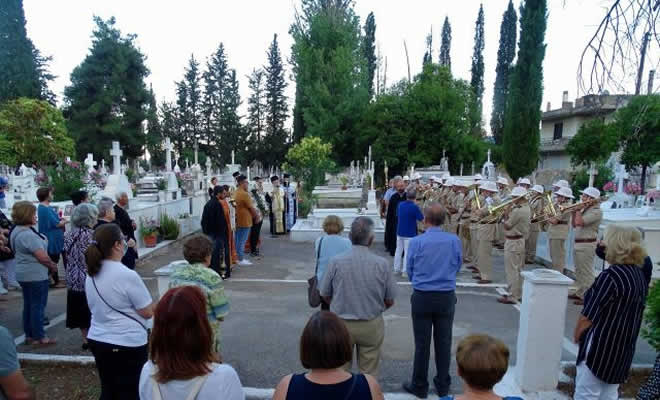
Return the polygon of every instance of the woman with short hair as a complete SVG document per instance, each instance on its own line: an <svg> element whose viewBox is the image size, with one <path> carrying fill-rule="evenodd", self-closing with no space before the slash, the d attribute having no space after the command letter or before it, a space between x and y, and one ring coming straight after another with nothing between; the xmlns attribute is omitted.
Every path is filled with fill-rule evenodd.
<svg viewBox="0 0 660 400"><path fill-rule="evenodd" d="M335 256L350 250L352 245L349 239L341 236L344 230L344 225L342 219L335 215L329 215L324 219L323 224L324 235L316 239L315 243L316 263L316 275L319 285L322 281L330 259ZM329 310L329 305L321 297L321 310Z"/></svg>
<svg viewBox="0 0 660 400"><path fill-rule="evenodd" d="M366 374L360 374L354 375L343 368L352 361L352 351L351 338L344 322L333 313L326 311L319 311L312 315L304 329L300 341L300 357L303 367L310 371L306 373L288 375L278 383L272 400L296 400L300 399L331 400L339 399L350 400L380 400L385 399L376 378Z"/></svg>
<svg viewBox="0 0 660 400"><path fill-rule="evenodd" d="M14 251L16 264L16 278L22 289L23 299L23 327L25 334L25 344L51 345L57 343L52 339L46 337L44 330L44 314L48 298L49 282L49 272L57 271L57 265L48 254L48 240L33 227L37 224L37 209L30 201L19 201L13 205L11 217L15 226L10 235L10 247Z"/></svg>
<svg viewBox="0 0 660 400"><path fill-rule="evenodd" d="M95 227L97 227L105 224L114 222L115 220L114 202L108 198L103 198L97 203L98 211L98 218L97 223Z"/></svg>
<svg viewBox="0 0 660 400"><path fill-rule="evenodd" d="M239 377L231 366L216 362L217 355L212 346L213 333L206 316L206 298L198 286L183 286L168 290L156 306L149 360L142 369L139 386L141 400L195 399L200 400L220 399L227 400L243 400L245 397Z"/></svg>
<svg viewBox="0 0 660 400"><path fill-rule="evenodd" d="M580 345L576 362L577 372L574 398L578 400L595 398L606 399L618 399L618 386L627 379L634 354L648 292L648 284L642 266L647 253L641 243L641 235L636 228L617 225L609 225L604 236L605 258L610 266L602 271L585 294L584 306L575 328L574 341ZM626 334L615 334L626 331Z"/></svg>
<svg viewBox="0 0 660 400"><path fill-rule="evenodd" d="M501 400L523 400L518 397L501 397L494 393L493 388L503 378L507 371L510 352L508 348L502 341L486 335L479 334L465 337L458 345L456 355L458 373L464 384L464 394L457 396L449 396L441 397L440 400Z"/></svg>
<svg viewBox="0 0 660 400"><path fill-rule="evenodd" d="M124 243L119 225L109 223L96 228L93 241L86 251L87 277L85 283L85 293L92 316L90 329L87 336L90 350L94 356L101 383L101 399L137 400L140 371L148 358L147 345L149 321L153 315L153 305L150 293L138 273L120 263L124 252Z"/></svg>
<svg viewBox="0 0 660 400"><path fill-rule="evenodd" d="M97 222L98 211L95 205L87 203L82 203L74 208L71 220L72 229L65 234L63 252L63 258L66 274L67 298L66 327L70 329L80 329L83 342L82 346L83 350L88 350L87 335L91 322L91 315L85 293L85 283L87 276L87 266L85 260L85 252L93 240L94 232L93 228Z"/></svg>
<svg viewBox="0 0 660 400"><path fill-rule="evenodd" d="M210 267L213 246L213 242L206 235L198 234L186 240L183 250L184 257L189 264L177 268L170 276L169 288L190 285L200 287L206 298L206 314L213 333L211 340L213 351L220 354L220 323L229 312L229 303L224 291L223 280L219 274Z"/></svg>

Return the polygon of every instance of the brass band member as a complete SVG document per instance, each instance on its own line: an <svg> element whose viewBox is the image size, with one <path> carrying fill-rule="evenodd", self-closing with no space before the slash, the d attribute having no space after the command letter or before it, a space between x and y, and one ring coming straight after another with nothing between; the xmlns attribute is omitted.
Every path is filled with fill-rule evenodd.
<svg viewBox="0 0 660 400"><path fill-rule="evenodd" d="M478 238L478 273L474 278L481 284L487 284L492 283L491 277L492 267L492 249L495 238L495 226L496 222L491 222L483 223L479 222L477 234ZM479 218L483 218L489 214L488 208L498 205L499 201L496 196L498 191L495 182L487 181L480 184L480 190L484 196L484 201L481 208L477 212Z"/></svg>
<svg viewBox="0 0 660 400"><path fill-rule="evenodd" d="M507 283L507 290L509 294L498 299L498 302L505 304L514 304L520 301L522 297L522 280L520 274L524 267L525 247L525 238L528 234L531 217L531 213L530 208L525 196L528 192L522 187L518 186L513 189L511 195L516 201L508 213L505 218L502 224L506 230L505 236L506 240L504 250L505 271Z"/></svg>
<svg viewBox="0 0 660 400"><path fill-rule="evenodd" d="M589 204L584 209L579 209L573 213L572 225L575 231L574 259L576 271L576 283L577 289L575 294L571 298L575 299L575 305L582 305L585 292L590 288L594 281L595 277L593 267L593 262L597 241L598 228L602 220L603 214L600 208L600 191L593 187L589 187L581 191L581 201Z"/></svg>
<svg viewBox="0 0 660 400"><path fill-rule="evenodd" d="M538 237L540 230L540 222L531 222L529 232L525 245L526 250L525 263L528 264L534 264L536 256L536 249ZM542 185L535 185L530 189L533 194L529 202L532 217L542 215L544 208L544 197L543 199L544 189Z"/></svg>
<svg viewBox="0 0 660 400"><path fill-rule="evenodd" d="M479 207L476 206L475 191L471 191L469 195L469 199L471 203L470 222L469 228L470 230L470 241L473 265L471 269L476 273L478 273L478 231ZM484 204L485 199L482 193L477 188L476 194L480 204ZM480 184L481 180L481 176L478 174L475 178L475 184Z"/></svg>
<svg viewBox="0 0 660 400"><path fill-rule="evenodd" d="M565 250L564 245L569 233L570 213L558 215L558 217L549 219L548 235L550 255L553 269L561 273L564 273L565 261ZM574 197L570 188L564 187L560 187L555 193L555 202L554 207L559 212L560 206L569 206L571 201Z"/></svg>
<svg viewBox="0 0 660 400"><path fill-rule="evenodd" d="M459 187L462 193L462 203L456 203L459 207L458 214L459 230L458 234L462 244L463 263L468 264L472 263L472 254L470 240L470 217L471 207L470 194L468 191L468 184L464 181L460 181L460 185Z"/></svg>
<svg viewBox="0 0 660 400"><path fill-rule="evenodd" d="M511 192L509 188L509 182L506 177L500 176L497 180L497 185L499 192L498 194L501 200L508 200L511 196ZM500 249L503 249L504 245L504 238L505 230L501 223L496 225L496 237L495 246Z"/></svg>

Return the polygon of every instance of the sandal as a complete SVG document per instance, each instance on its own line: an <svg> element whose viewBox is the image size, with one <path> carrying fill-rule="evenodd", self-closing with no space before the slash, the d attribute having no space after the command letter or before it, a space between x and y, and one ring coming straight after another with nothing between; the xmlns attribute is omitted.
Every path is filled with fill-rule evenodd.
<svg viewBox="0 0 660 400"><path fill-rule="evenodd" d="M58 342L54 339L46 337L45 337L40 340L36 340L36 341L32 343L37 346L47 346L56 344Z"/></svg>
<svg viewBox="0 0 660 400"><path fill-rule="evenodd" d="M498 297L497 301L502 304L517 304L517 301L507 296L503 296L499 298Z"/></svg>

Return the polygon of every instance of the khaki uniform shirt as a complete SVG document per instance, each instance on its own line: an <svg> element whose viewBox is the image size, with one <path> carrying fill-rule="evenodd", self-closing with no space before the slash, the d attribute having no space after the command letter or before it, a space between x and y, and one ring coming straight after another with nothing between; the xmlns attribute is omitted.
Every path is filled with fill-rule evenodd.
<svg viewBox="0 0 660 400"><path fill-rule="evenodd" d="M597 239L598 230L603 214L598 204L589 207L582 215L584 226L575 228L575 239Z"/></svg>
<svg viewBox="0 0 660 400"><path fill-rule="evenodd" d="M488 240L490 241L495 240L496 232L496 223L486 224L480 222L478 230L478 240ZM499 199L493 195L492 197L486 198L482 203L482 208L477 211L478 218L482 218L488 215L488 209L499 204Z"/></svg>
<svg viewBox="0 0 660 400"><path fill-rule="evenodd" d="M536 196L530 203L531 216L540 216L543 212L544 200L542 196ZM540 231L540 225L537 221L536 223L531 223L530 227L530 231L536 231L536 232Z"/></svg>
<svg viewBox="0 0 660 400"><path fill-rule="evenodd" d="M567 213L558 218L561 224L548 224L548 239L563 239L565 240L568 236L569 230L569 225L571 217L571 213ZM554 205L556 211L559 212L560 205L555 200ZM568 206L572 202L568 201L562 204L564 206Z"/></svg>
<svg viewBox="0 0 660 400"><path fill-rule="evenodd" d="M506 221L506 224L511 226L511 229L506 230L505 236L523 236L523 238L527 237L530 228L531 212L530 208L528 203L524 203L517 206L512 209L508 218Z"/></svg>

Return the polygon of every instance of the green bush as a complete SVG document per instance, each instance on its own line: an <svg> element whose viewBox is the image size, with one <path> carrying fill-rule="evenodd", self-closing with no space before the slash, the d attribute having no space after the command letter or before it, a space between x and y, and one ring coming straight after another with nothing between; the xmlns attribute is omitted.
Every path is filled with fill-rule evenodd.
<svg viewBox="0 0 660 400"><path fill-rule="evenodd" d="M81 167L80 163L73 161L69 162L65 162L56 167L47 167L46 171L47 177L46 187L47 186L54 188L54 201L58 202L70 200L72 193L84 187L87 174L86 169Z"/></svg>
<svg viewBox="0 0 660 400"><path fill-rule="evenodd" d="M582 168L574 172L572 179L571 187L575 196L579 197L579 190L582 190L588 186L589 180L588 169ZM598 174L594 178L594 187L602 191L605 184L613 179L614 175L611 169L604 164L598 164L597 166Z"/></svg>
<svg viewBox="0 0 660 400"><path fill-rule="evenodd" d="M303 198L299 201L298 206L298 214L300 218L306 218L316 203L318 196L310 194L305 194Z"/></svg>
<svg viewBox="0 0 660 400"><path fill-rule="evenodd" d="M646 304L646 309L644 315L644 319L641 334L656 351L660 351L660 284L657 280L652 286L647 297Z"/></svg>
<svg viewBox="0 0 660 400"><path fill-rule="evenodd" d="M180 229L179 224L176 218L169 217L167 214L163 213L160 219L160 234L164 240L173 240L177 239L180 233Z"/></svg>

